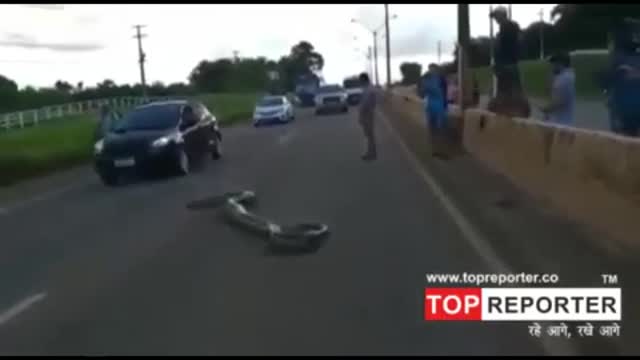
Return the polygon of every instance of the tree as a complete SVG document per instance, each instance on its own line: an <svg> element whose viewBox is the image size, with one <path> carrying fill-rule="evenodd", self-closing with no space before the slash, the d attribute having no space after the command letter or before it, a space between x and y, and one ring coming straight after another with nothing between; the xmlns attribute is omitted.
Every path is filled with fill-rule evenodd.
<svg viewBox="0 0 640 360"><path fill-rule="evenodd" d="M470 39L469 48L468 46L469 56L469 67L481 67L490 65L491 51L491 38L484 36L479 37ZM458 59L458 45L456 44L453 54L454 60L452 64L449 64L450 67L453 66L457 67Z"/></svg>
<svg viewBox="0 0 640 360"><path fill-rule="evenodd" d="M18 98L18 87L16 82L4 76L0 75L0 112L6 112L11 111L15 109Z"/></svg>
<svg viewBox="0 0 640 360"><path fill-rule="evenodd" d="M560 42L562 50L568 51L578 49L601 48L606 48L608 41L608 34L614 25L618 24L625 18L640 18L640 6L632 3L626 4L584 4L560 4L553 8L551 14L555 22L553 26L555 31L554 37Z"/></svg>
<svg viewBox="0 0 640 360"><path fill-rule="evenodd" d="M116 87L116 85L114 81L110 79L106 79L96 85L98 89L103 89Z"/></svg>
<svg viewBox="0 0 640 360"><path fill-rule="evenodd" d="M154 81L148 90L148 94L151 96L167 96L168 94L167 90L165 86L162 82L158 81Z"/></svg>
<svg viewBox="0 0 640 360"><path fill-rule="evenodd" d="M413 62L405 62L400 65L400 69L402 76L402 85L410 85L417 84L422 74L422 68L421 64Z"/></svg>
<svg viewBox="0 0 640 360"><path fill-rule="evenodd" d="M189 76L189 80L190 84L200 91L207 92L219 92L227 90L232 86L232 72L234 68L233 60L228 59L220 59L212 62L205 60L201 61L192 71Z"/></svg>
<svg viewBox="0 0 640 360"><path fill-rule="evenodd" d="M0 75L0 92L5 93L17 93L18 91L18 87L15 81L12 80L2 75Z"/></svg>
<svg viewBox="0 0 640 360"><path fill-rule="evenodd" d="M66 94L70 93L73 88L73 86L69 83L65 81L61 80L57 80L54 85L54 88L59 91Z"/></svg>
<svg viewBox="0 0 640 360"><path fill-rule="evenodd" d="M280 59L279 63L280 69L280 73L283 74L285 87L288 90L293 90L298 79L302 77L306 77L310 76L318 78L317 73L323 69L324 65L324 58L320 53L316 52L312 44L307 41L301 41L292 47L289 55Z"/></svg>
<svg viewBox="0 0 640 360"><path fill-rule="evenodd" d="M531 24L522 31L521 54L521 58L529 60L539 59L540 55L540 42L541 30L544 41L544 52L545 56L558 52L563 48L556 35L555 27L551 24L539 21Z"/></svg>

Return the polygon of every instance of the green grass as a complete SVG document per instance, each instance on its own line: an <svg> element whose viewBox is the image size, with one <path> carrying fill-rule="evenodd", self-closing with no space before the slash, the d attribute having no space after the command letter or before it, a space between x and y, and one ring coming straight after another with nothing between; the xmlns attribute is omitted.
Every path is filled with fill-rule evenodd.
<svg viewBox="0 0 640 360"><path fill-rule="evenodd" d="M75 166L90 161L93 154L94 133L97 123L94 114L85 114L64 117L60 119L51 120L36 127L0 132L0 186L6 186L30 178ZM258 94L232 94L209 94L197 96L219 120L222 126L230 126L243 121L250 120Z"/></svg>
<svg viewBox="0 0 640 360"><path fill-rule="evenodd" d="M93 134L96 124L89 115L73 115L35 127L10 131L0 134L0 186L11 184L20 180L45 174L56 170L70 167L90 160L92 155Z"/></svg>
<svg viewBox="0 0 640 360"><path fill-rule="evenodd" d="M576 74L576 90L578 98L592 99L601 97L601 89L598 87L596 78L598 73L606 67L607 56L603 55L574 55L572 58L572 66ZM541 98L547 98L549 94L551 75L550 65L544 61L525 61L520 63L520 69L523 83L528 95ZM490 88L491 74L488 68L475 68L474 72L480 86L481 92L488 93Z"/></svg>
<svg viewBox="0 0 640 360"><path fill-rule="evenodd" d="M197 99L203 102L207 108L219 119L221 126L229 126L244 121L251 120L255 105L259 97L258 93L226 93L224 94L208 94L197 96Z"/></svg>

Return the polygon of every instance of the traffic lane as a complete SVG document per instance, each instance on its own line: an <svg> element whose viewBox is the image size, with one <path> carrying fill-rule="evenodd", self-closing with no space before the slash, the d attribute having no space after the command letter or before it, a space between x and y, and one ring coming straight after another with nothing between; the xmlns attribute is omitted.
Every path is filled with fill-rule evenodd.
<svg viewBox="0 0 640 360"><path fill-rule="evenodd" d="M253 145L262 151L278 145L277 138L287 129L271 129L274 131L257 133L252 128L233 128L225 131L225 146L229 151L222 160L205 164L204 168L184 178L169 177L138 181L116 188L109 188L102 185L94 174L82 185L58 196L31 203L27 206L12 208L0 218L0 226L3 235L0 239L0 313L14 304L32 295L45 291L49 283L80 276L90 277L91 272L77 269L109 269L113 271L125 271L130 262L166 241L165 233L183 213L184 203L197 194L199 190L221 191L235 185L234 178L236 173L246 171L245 167L261 154L253 150Z"/></svg>
<svg viewBox="0 0 640 360"><path fill-rule="evenodd" d="M424 274L430 272L491 272L474 253L429 191L413 171L383 127L378 127L381 157L374 163L364 163L358 158L363 145L359 129L351 115L308 118L294 125L296 134L282 150L265 153L262 164L257 163L235 181L254 185L259 199L256 211L284 223L303 221L322 221L329 225L332 233L325 246L315 254L306 256L281 256L265 254L263 241L219 223L212 211L195 212L181 219L166 246L121 278L96 292L80 306L72 293L62 293L34 312L22 324L11 329L9 344L22 352L56 354L319 354L539 354L543 349L528 336L526 325L471 323L424 323L423 315ZM201 189L201 198L211 193Z"/></svg>

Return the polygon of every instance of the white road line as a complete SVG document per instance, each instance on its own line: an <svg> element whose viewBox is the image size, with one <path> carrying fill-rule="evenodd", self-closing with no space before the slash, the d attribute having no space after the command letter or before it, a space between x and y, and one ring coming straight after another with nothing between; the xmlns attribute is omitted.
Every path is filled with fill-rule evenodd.
<svg viewBox="0 0 640 360"><path fill-rule="evenodd" d="M471 222L467 219L446 194L436 180L425 169L415 156L408 148L385 116L381 111L378 111L379 116L395 140L400 146L409 162L414 169L428 186L452 219L464 237L472 246L492 269L495 273L504 274L514 273L498 256L489 243L474 227ZM541 340L542 346L547 354L556 355L576 355L577 353L572 345L564 341L551 338L543 337Z"/></svg>
<svg viewBox="0 0 640 360"><path fill-rule="evenodd" d="M278 144L282 146L282 145L286 145L292 138L294 136L294 132L292 131L288 131L278 137Z"/></svg>
<svg viewBox="0 0 640 360"><path fill-rule="evenodd" d="M380 113L382 119L395 141L399 144L410 164L428 186L452 219L463 235L486 262L489 262L494 268L493 270L500 273L506 273L510 272L507 265L501 261L495 252L490 246L488 241L478 232L455 205L432 175L429 174L415 156L408 148L384 115Z"/></svg>
<svg viewBox="0 0 640 360"><path fill-rule="evenodd" d="M18 303L0 315L0 327L6 323L21 313L25 311L36 303L46 298L46 293L40 293L29 297Z"/></svg>

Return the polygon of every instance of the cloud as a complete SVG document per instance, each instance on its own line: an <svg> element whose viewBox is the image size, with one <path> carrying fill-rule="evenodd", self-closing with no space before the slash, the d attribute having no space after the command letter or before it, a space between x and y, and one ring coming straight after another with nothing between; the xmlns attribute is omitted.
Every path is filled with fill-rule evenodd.
<svg viewBox="0 0 640 360"><path fill-rule="evenodd" d="M56 4L23 4L25 5L20 5L25 7L36 8L44 10L64 10L64 5Z"/></svg>
<svg viewBox="0 0 640 360"><path fill-rule="evenodd" d="M97 43L67 43L45 42L41 42L34 38L33 37L17 33L8 33L0 42L0 46L11 47L16 47L26 49L43 49L62 52L82 52L99 50L105 47L101 44Z"/></svg>
<svg viewBox="0 0 640 360"><path fill-rule="evenodd" d="M443 54L453 52L453 41L447 41L451 36L441 29L435 28L429 25L423 25L420 29L414 32L392 35L391 48L394 56L436 55L438 52L438 40L441 44L441 51Z"/></svg>

